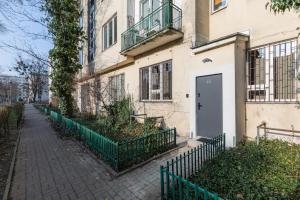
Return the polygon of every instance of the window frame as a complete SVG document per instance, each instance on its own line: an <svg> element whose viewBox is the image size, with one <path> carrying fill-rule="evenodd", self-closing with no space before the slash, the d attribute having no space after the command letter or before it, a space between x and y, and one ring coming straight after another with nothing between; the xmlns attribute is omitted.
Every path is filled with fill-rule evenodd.
<svg viewBox="0 0 300 200"><path fill-rule="evenodd" d="M80 11L79 22L79 26L81 30L83 30L84 24L84 11L82 3L82 2L81 0L80 7Z"/></svg>
<svg viewBox="0 0 300 200"><path fill-rule="evenodd" d="M118 21L117 13L116 13L104 23L102 27L102 51L104 51L115 45L118 41ZM111 36L112 42L110 45L110 27L109 29L110 24L111 22ZM107 38L104 37L106 36ZM106 32L105 30L106 28ZM116 28L117 30L115 30Z"/></svg>
<svg viewBox="0 0 300 200"><path fill-rule="evenodd" d="M229 0L224 0L226 1L225 5L215 10L214 9L214 1L216 0L211 0L210 3L211 5L210 6L211 14L213 14L226 8L227 8Z"/></svg>
<svg viewBox="0 0 300 200"><path fill-rule="evenodd" d="M298 83L297 76L298 72L297 71L297 65L299 65L298 57L299 53L298 49L299 45L297 38L292 38L290 39L284 40L276 42L255 47L248 49L247 57L246 72L246 102L249 103L294 103L298 101L297 87ZM279 56L283 58L290 55L295 54L293 59L289 61L296 66L294 66L294 80L291 79L292 93L281 93L275 94L275 84L274 76L276 75L275 68L279 65L274 64L274 60L277 56L274 54L278 53L274 49L279 45L285 45L285 55ZM249 68L251 64L250 57L250 52L256 50L263 48L265 49L265 73L264 77L265 83L260 84L256 84L254 79L254 84L250 85L250 81ZM265 97L263 98L258 98L250 99L250 92L256 93L264 91ZM276 95L290 95L295 97L293 98L276 98ZM290 50L291 50L290 54L287 54L287 44L290 44ZM280 70L285 70L285 66ZM282 72L282 78L284 74L288 74ZM287 73L289 67L287 65ZM256 72L254 72L255 76L256 78ZM282 83L285 80L281 80ZM288 82L284 84L289 84Z"/></svg>
<svg viewBox="0 0 300 200"><path fill-rule="evenodd" d="M83 67L84 63L84 57L83 46L80 46L79 49L79 62Z"/></svg>
<svg viewBox="0 0 300 200"><path fill-rule="evenodd" d="M126 94L125 93L125 73L120 73L122 74L113 75L108 77L108 83L109 83L108 87L109 95L109 99L111 102L115 102L120 101L125 98ZM116 88L114 88L112 87L113 81L115 78L116 80ZM120 84L121 88L119 90L117 82L119 80L119 76L121 81ZM114 98L112 90L115 89L116 91L116 98ZM118 94L119 91L121 91L121 94Z"/></svg>
<svg viewBox="0 0 300 200"><path fill-rule="evenodd" d="M173 64L172 60L169 60L154 64L153 64L149 66L143 67L139 69L139 77L140 81L139 88L139 98L141 102L172 102L173 100ZM169 89L170 91L169 99L165 99L164 96L164 77L163 79L164 73L164 68L167 63L170 65L171 69L171 79L171 85ZM143 91L142 78L142 74L143 70L148 70L148 77L147 81L148 93L148 99L143 99ZM159 89L153 89L152 88L153 84L152 79L152 71L154 67L158 67L157 66L159 67ZM153 99L152 95L154 94L159 90L160 98L158 99Z"/></svg>
<svg viewBox="0 0 300 200"><path fill-rule="evenodd" d="M96 50L96 14L96 0L89 0L88 3L88 63L90 63L94 62L95 58ZM93 9L92 11L91 5L91 1L95 2L94 3L93 5ZM91 15L93 11L93 19L91 19ZM91 35L92 33L93 37L91 39ZM93 28L91 28L91 25L93 25ZM92 54L92 58L91 56Z"/></svg>

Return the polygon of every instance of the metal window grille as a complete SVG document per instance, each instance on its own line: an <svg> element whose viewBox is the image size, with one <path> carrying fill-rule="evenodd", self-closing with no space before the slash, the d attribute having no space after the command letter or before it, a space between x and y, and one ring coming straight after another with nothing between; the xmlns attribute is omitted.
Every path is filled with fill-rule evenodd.
<svg viewBox="0 0 300 200"><path fill-rule="evenodd" d="M246 73L247 85L247 102L293 102L297 101L296 89L297 87L297 40L291 40L283 42L271 44L256 48L250 49L248 52L248 60Z"/></svg>
<svg viewBox="0 0 300 200"><path fill-rule="evenodd" d="M120 74L115 76L109 77L109 92L110 100L113 102L122 100L125 96L125 76L124 74Z"/></svg>
<svg viewBox="0 0 300 200"><path fill-rule="evenodd" d="M90 109L91 102L90 95L90 87L89 83L87 83L82 85L81 86L81 112L88 112Z"/></svg>

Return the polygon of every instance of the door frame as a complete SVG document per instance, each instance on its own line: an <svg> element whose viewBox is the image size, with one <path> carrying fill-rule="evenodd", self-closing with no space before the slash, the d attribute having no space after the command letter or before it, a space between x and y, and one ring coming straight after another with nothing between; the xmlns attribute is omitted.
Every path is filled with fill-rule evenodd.
<svg viewBox="0 0 300 200"><path fill-rule="evenodd" d="M193 137L194 138L198 139L203 138L208 138L206 137L198 136L197 130L198 132L197 121L197 78L213 76L217 75L221 75L221 91L222 101L221 105L222 111L222 133L220 133L221 135L224 131L224 122L223 111L224 113L223 105L224 101L223 96L223 73L212 73L214 74L200 75L195 77L195 82L194 80L195 86L195 94L194 99L195 107L194 111L195 129L195 133Z"/></svg>

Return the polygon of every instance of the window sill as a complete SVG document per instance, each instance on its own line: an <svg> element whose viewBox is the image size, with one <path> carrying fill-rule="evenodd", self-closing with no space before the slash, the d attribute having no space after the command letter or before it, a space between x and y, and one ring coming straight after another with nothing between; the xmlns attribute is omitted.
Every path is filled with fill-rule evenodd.
<svg viewBox="0 0 300 200"><path fill-rule="evenodd" d="M111 47L115 46L117 43L117 41L110 46L104 49L102 49L102 52L104 52L110 49L111 49Z"/></svg>
<svg viewBox="0 0 300 200"><path fill-rule="evenodd" d="M141 103L173 103L173 100L140 100Z"/></svg>
<svg viewBox="0 0 300 200"><path fill-rule="evenodd" d="M295 104L299 105L299 102L296 100L292 100L290 101L286 100L288 101L281 100L283 101L251 101L247 100L246 103L247 104Z"/></svg>

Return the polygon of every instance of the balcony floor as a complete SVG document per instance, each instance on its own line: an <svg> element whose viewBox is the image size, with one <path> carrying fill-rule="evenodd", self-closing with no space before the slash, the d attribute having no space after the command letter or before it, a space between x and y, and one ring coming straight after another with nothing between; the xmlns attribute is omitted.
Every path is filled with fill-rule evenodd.
<svg viewBox="0 0 300 200"><path fill-rule="evenodd" d="M153 35L131 47L122 51L121 52L122 55L129 56L136 56L138 55L154 49L158 47L162 46L166 44L179 39L183 37L183 33L180 31L171 28L167 28Z"/></svg>

